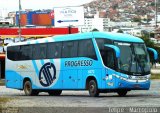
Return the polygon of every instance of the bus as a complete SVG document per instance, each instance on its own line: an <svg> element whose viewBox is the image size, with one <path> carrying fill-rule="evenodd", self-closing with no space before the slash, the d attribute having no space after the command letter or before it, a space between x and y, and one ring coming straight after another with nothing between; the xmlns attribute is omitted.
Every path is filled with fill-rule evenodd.
<svg viewBox="0 0 160 113"><path fill-rule="evenodd" d="M89 32L85 33L81 33L49 37L47 38L15 43L10 44L7 46L6 59L6 66L5 70L6 78L6 87L20 90L24 90L26 96L32 96L37 95L41 92L45 92L50 95L57 96L61 94L63 90L88 90L90 96L93 97L99 96L100 93L116 92L120 96L125 96L128 91L135 90L148 90L150 87L150 61L148 51L152 51L154 55L155 60L159 57L155 49L145 47L145 42L141 39L127 34L104 32Z"/></svg>

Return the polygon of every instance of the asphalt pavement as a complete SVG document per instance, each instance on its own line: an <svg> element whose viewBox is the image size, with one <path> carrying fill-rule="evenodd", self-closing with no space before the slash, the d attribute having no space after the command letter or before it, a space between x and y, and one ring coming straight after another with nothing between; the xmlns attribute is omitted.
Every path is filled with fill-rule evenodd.
<svg viewBox="0 0 160 113"><path fill-rule="evenodd" d="M36 113L35 111L39 112L43 111L44 113L47 111L55 112L61 111L59 112L69 113L73 112L74 113L80 113L88 110L88 113L100 112L108 113L110 109L111 108L118 107L124 107L128 109L131 107L160 107L160 80L152 80L151 82L151 86L150 90L146 90L140 91L141 90L131 91L129 92L126 97L120 97L115 93L103 93L98 97L90 97L88 93L88 91L63 91L61 96L50 96L46 93L42 93L41 92L39 96L25 96L23 91L19 91L19 90L5 88L5 86L0 86L0 97L5 97L10 98L10 101L5 104L2 105L3 108L18 108L18 112L19 111L26 113L29 113L28 110ZM114 113L121 113L119 112L111 112ZM126 112L121 112L124 113ZM137 112L140 113L142 112ZM143 112L146 113L148 112Z"/></svg>

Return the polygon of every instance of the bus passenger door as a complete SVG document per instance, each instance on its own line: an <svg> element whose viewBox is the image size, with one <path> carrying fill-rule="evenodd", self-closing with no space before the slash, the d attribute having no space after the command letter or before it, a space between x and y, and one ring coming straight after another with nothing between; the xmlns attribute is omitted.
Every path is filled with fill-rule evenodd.
<svg viewBox="0 0 160 113"><path fill-rule="evenodd" d="M65 70L67 71L63 71L63 89L73 89L77 88L78 83L77 80L77 70Z"/></svg>
<svg viewBox="0 0 160 113"><path fill-rule="evenodd" d="M107 48L104 55L103 60L105 66L107 67L106 72L106 80L107 84L106 82L106 88L114 88L114 87L116 83L115 78L114 77L116 76L112 76L116 73L115 70L114 71L116 65L115 62L115 58L116 60L115 55L115 54L113 49Z"/></svg>
<svg viewBox="0 0 160 113"><path fill-rule="evenodd" d="M116 80L115 82L116 79L114 77L116 76L112 76L115 74L115 71L111 69L107 69L106 72L106 88L114 88L116 84Z"/></svg>

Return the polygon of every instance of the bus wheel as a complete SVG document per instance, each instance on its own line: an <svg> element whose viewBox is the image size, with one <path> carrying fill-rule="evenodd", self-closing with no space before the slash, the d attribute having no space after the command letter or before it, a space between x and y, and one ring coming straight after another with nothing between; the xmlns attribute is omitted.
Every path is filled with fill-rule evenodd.
<svg viewBox="0 0 160 113"><path fill-rule="evenodd" d="M52 90L47 93L51 96L60 96L62 92L62 90Z"/></svg>
<svg viewBox="0 0 160 113"><path fill-rule="evenodd" d="M122 97L126 96L127 92L127 90L121 90L117 91L117 92L120 97Z"/></svg>
<svg viewBox="0 0 160 113"><path fill-rule="evenodd" d="M90 80L89 82L88 91L89 89L89 94L91 97L95 97L99 96L99 91L97 87L97 84L95 80Z"/></svg>
<svg viewBox="0 0 160 113"><path fill-rule="evenodd" d="M39 94L39 92L35 90L32 89L32 85L30 81L26 81L24 84L24 91L26 96L35 96Z"/></svg>

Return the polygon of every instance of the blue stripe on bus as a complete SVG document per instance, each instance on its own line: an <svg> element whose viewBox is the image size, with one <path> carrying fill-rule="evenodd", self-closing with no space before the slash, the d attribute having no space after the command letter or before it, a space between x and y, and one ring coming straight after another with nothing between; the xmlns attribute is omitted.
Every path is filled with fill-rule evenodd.
<svg viewBox="0 0 160 113"><path fill-rule="evenodd" d="M34 67L35 71L38 77L39 74L39 71L35 60L32 60L32 63Z"/></svg>
<svg viewBox="0 0 160 113"><path fill-rule="evenodd" d="M32 63L34 67L35 71L38 77L39 75L39 70L35 60L32 60ZM38 41L35 42L38 43Z"/></svg>
<svg viewBox="0 0 160 113"><path fill-rule="evenodd" d="M32 60L32 63L34 68L37 75L38 77L39 75L39 71L36 63L35 60ZM30 42L27 42L27 44L30 44Z"/></svg>
<svg viewBox="0 0 160 113"><path fill-rule="evenodd" d="M44 73L49 76L45 76L45 78L48 84L52 84L52 80L53 82L51 75L50 76L49 72L46 71L48 70L43 70L43 74ZM41 64L44 65L45 64L44 60L40 60ZM48 40L45 40L46 43L48 43ZM50 61L50 63L52 59L53 60L52 58Z"/></svg>
<svg viewBox="0 0 160 113"><path fill-rule="evenodd" d="M40 60L41 64L44 65L45 64L44 60ZM36 41L36 45L37 44L40 42Z"/></svg>
<svg viewBox="0 0 160 113"><path fill-rule="evenodd" d="M54 60L52 59L49 60L51 61L49 62L54 63Z"/></svg>
<svg viewBox="0 0 160 113"><path fill-rule="evenodd" d="M41 64L44 65L45 64L44 60L40 60Z"/></svg>

